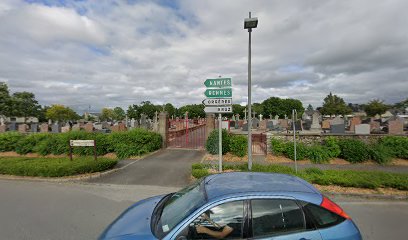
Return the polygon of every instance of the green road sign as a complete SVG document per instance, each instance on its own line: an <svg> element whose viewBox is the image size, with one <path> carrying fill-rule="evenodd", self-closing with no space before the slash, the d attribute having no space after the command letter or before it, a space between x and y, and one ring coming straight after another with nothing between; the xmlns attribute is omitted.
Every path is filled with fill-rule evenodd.
<svg viewBox="0 0 408 240"><path fill-rule="evenodd" d="M230 88L223 88L221 89L207 89L205 92L205 96L209 98L231 98L232 96L232 89Z"/></svg>
<svg viewBox="0 0 408 240"><path fill-rule="evenodd" d="M213 88L220 87L218 88L227 87L231 87L231 78L219 78L217 79L206 79L206 81L204 83L205 86L208 87L215 87Z"/></svg>

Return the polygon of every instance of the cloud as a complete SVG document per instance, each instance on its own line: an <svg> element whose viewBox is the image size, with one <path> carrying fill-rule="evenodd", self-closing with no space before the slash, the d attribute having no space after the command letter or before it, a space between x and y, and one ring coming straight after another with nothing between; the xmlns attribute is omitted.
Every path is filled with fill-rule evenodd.
<svg viewBox="0 0 408 240"><path fill-rule="evenodd" d="M301 99L305 105L319 106L330 91L343 97L346 102L363 103L378 97L389 103L399 101L407 97L408 45L408 31L404 27L408 21L407 2L395 0L375 2L367 0L351 1L202 1L181 0L173 2L161 1L34 1L28 2L7 0L0 3L0 79L7 82L12 91L33 91L41 104L49 105L56 103L68 105L80 111L87 109L90 104L95 111L106 106L126 106L148 100L156 104L170 102L178 106L193 103L200 103L204 96L204 79L221 76L233 78L233 102L242 103L247 102L247 81L248 33L243 28L243 19L248 16L248 5L259 20L258 28L252 32L252 64L253 102L260 102L271 96Z"/></svg>

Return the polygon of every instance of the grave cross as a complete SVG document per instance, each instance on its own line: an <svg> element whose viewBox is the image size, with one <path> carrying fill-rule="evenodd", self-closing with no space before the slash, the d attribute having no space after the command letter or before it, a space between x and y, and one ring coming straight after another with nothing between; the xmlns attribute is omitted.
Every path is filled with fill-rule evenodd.
<svg viewBox="0 0 408 240"><path fill-rule="evenodd" d="M246 108L245 107L244 112L245 114L244 119L247 120L247 112L248 112Z"/></svg>

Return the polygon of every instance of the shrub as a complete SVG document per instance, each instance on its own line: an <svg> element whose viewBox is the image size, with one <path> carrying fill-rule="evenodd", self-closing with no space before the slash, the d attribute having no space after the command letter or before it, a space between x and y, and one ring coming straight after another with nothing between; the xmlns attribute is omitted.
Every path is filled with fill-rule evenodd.
<svg viewBox="0 0 408 240"><path fill-rule="evenodd" d="M306 157L314 163L323 163L328 162L329 158L330 158L328 150L319 145L314 145L306 148Z"/></svg>
<svg viewBox="0 0 408 240"><path fill-rule="evenodd" d="M109 135L110 140L109 141L113 148L119 159L127 158L127 157L140 155L157 150L157 149L161 148L162 140L161 136L157 133L152 132L142 129L136 129L126 132L119 132L113 133Z"/></svg>
<svg viewBox="0 0 408 240"><path fill-rule="evenodd" d="M209 171L207 170L209 169L192 169L192 176L198 179L210 175Z"/></svg>
<svg viewBox="0 0 408 240"><path fill-rule="evenodd" d="M113 168L117 164L117 160L113 159L100 158L96 161L91 157L84 157L76 158L72 161L67 158L39 158L17 157L0 157L0 174L6 174L24 176L58 177L97 172L107 170Z"/></svg>
<svg viewBox="0 0 408 240"><path fill-rule="evenodd" d="M230 138L229 145L229 149L231 153L237 156L242 157L246 155L247 151L247 146L248 144L247 137L242 135L231 135Z"/></svg>
<svg viewBox="0 0 408 240"><path fill-rule="evenodd" d="M380 144L371 144L373 145L369 145L369 150L370 158L380 164L385 164L389 163L392 159L393 154L392 150L388 147Z"/></svg>
<svg viewBox="0 0 408 240"><path fill-rule="evenodd" d="M6 132L8 133L4 133L0 134L0 152L15 151L16 146L19 140L23 138L24 136L21 134L17 132Z"/></svg>
<svg viewBox="0 0 408 240"><path fill-rule="evenodd" d="M391 150L393 155L400 158L408 159L408 137L400 136L388 136L383 138L378 142L382 145L386 146Z"/></svg>
<svg viewBox="0 0 408 240"><path fill-rule="evenodd" d="M305 173L310 174L323 175L324 173L321 169L317 168L313 168L315 167L311 168L308 168L304 170Z"/></svg>
<svg viewBox="0 0 408 240"><path fill-rule="evenodd" d="M339 141L339 145L341 150L341 154L340 156L344 159L352 163L358 163L363 162L369 159L369 150L367 146L364 142L358 140L352 139L347 139Z"/></svg>
<svg viewBox="0 0 408 240"><path fill-rule="evenodd" d="M271 148L274 154L279 155L285 155L286 153L286 141L285 141L279 139L271 138Z"/></svg>
<svg viewBox="0 0 408 240"><path fill-rule="evenodd" d="M300 143L297 143L296 146L296 159L299 160L303 160L306 158L307 154L307 148L304 144ZM293 160L295 159L294 145L293 142L286 142L286 153L285 155L289 158Z"/></svg>
<svg viewBox="0 0 408 240"><path fill-rule="evenodd" d="M337 138L332 136L330 136L324 139L326 140L323 141L323 145L327 151L329 158L335 158L339 156L341 152L340 145L339 147L339 142Z"/></svg>
<svg viewBox="0 0 408 240"><path fill-rule="evenodd" d="M219 152L219 133L217 129L211 132L207 140L206 145L206 149L209 153L214 154L218 154ZM229 152L229 145L230 137L228 133L224 128L222 131L222 154L227 154L225 153Z"/></svg>
<svg viewBox="0 0 408 240"><path fill-rule="evenodd" d="M46 133L41 133L39 134L32 134L20 139L17 143L15 148L15 152L16 152L23 155L25 154L34 152L34 149L37 144L50 135Z"/></svg>

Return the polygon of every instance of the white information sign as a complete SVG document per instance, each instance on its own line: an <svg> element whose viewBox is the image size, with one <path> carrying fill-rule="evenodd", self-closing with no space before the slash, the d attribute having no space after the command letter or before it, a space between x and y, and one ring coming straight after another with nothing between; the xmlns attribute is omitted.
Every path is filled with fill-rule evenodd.
<svg viewBox="0 0 408 240"><path fill-rule="evenodd" d="M232 107L230 106L215 106L213 107L205 107L204 110L206 113L232 113Z"/></svg>
<svg viewBox="0 0 408 240"><path fill-rule="evenodd" d="M208 106L219 106L232 105L232 98L214 98L210 99L205 99L201 102L205 105Z"/></svg>
<svg viewBox="0 0 408 240"><path fill-rule="evenodd" d="M70 145L71 147L86 146L95 146L95 140L70 140Z"/></svg>

